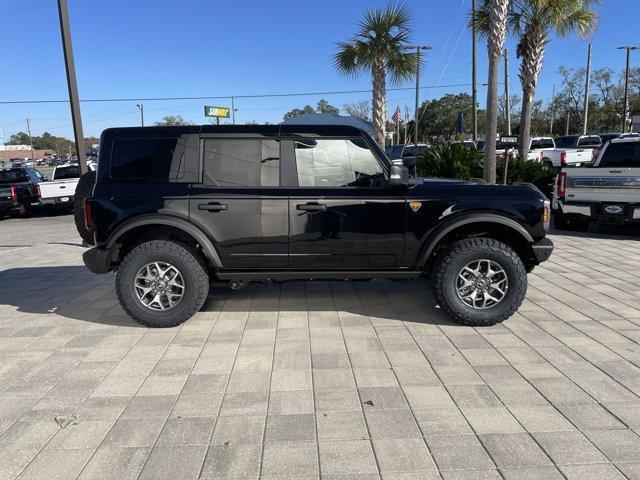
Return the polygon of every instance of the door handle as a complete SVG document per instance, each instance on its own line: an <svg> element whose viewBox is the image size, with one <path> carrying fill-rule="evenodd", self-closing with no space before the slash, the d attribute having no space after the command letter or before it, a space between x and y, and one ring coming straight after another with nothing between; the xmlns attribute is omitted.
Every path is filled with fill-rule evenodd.
<svg viewBox="0 0 640 480"><path fill-rule="evenodd" d="M325 204L321 204L314 202L308 202L310 203L302 204L298 204L296 207L297 210L305 211L310 212L317 212L326 211L327 208Z"/></svg>
<svg viewBox="0 0 640 480"><path fill-rule="evenodd" d="M216 202L216 203L199 204L198 207L199 210L203 210L213 212L217 212L225 210L227 210L227 205L225 204L221 204Z"/></svg>

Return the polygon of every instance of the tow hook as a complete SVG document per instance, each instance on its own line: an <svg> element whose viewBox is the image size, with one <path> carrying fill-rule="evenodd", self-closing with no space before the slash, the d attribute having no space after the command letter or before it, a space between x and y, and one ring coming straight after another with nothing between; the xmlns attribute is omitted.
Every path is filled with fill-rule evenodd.
<svg viewBox="0 0 640 480"><path fill-rule="evenodd" d="M240 280L231 280L230 283L230 288L233 290L240 290L246 287L246 283L244 281Z"/></svg>

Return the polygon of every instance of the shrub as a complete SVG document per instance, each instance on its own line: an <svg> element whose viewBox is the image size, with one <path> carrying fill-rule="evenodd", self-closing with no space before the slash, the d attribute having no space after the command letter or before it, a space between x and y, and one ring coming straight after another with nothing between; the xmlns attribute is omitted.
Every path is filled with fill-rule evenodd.
<svg viewBox="0 0 640 480"><path fill-rule="evenodd" d="M422 154L418 159L416 168L418 176L427 177L464 179L477 178L482 178L484 165L482 153L478 151L460 144L449 144L431 147ZM507 184L522 182L532 183L544 193L547 197L551 199L556 173L554 169L538 162L526 161L519 158L509 161L507 173ZM502 183L504 176L504 158L498 157L496 170L498 183Z"/></svg>

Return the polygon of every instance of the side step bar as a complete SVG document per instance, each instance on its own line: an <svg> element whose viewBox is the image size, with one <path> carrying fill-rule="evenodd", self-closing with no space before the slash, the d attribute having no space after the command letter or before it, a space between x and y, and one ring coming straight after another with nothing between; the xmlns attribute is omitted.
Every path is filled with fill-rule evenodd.
<svg viewBox="0 0 640 480"><path fill-rule="evenodd" d="M217 271L216 276L221 280L230 280L246 282L257 281L276 281L299 280L341 280L364 279L373 279L377 278L386 279L407 279L420 278L422 271L402 271L394 270L392 271L256 271L252 272L232 271Z"/></svg>

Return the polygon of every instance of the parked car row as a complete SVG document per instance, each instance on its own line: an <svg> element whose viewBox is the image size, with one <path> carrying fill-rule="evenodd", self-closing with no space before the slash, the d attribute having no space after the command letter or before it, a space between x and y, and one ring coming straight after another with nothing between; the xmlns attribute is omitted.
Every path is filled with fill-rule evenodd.
<svg viewBox="0 0 640 480"><path fill-rule="evenodd" d="M22 216L29 216L35 207L44 207L49 214L59 210L71 210L80 172L77 164L64 164L55 167L50 180L34 167L13 167L0 170L0 215L15 214ZM92 171L95 167L89 167Z"/></svg>

